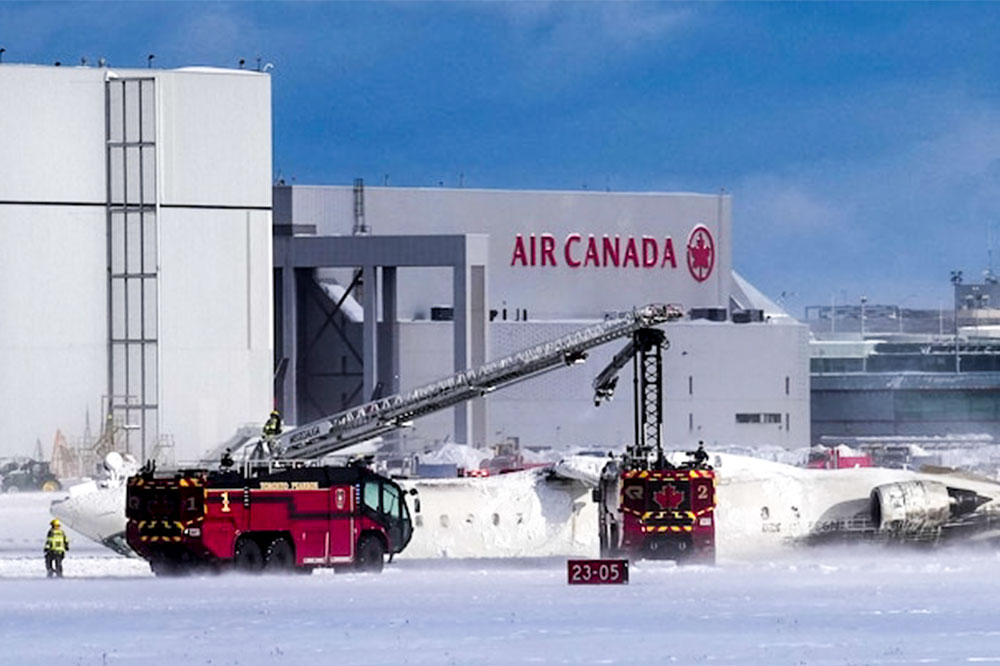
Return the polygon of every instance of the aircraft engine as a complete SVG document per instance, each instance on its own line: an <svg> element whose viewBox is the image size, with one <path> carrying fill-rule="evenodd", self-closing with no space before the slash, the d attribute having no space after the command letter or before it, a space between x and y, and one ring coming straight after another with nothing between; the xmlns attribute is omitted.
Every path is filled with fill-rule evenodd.
<svg viewBox="0 0 1000 666"><path fill-rule="evenodd" d="M989 499L969 490L948 487L936 481L909 481L880 485L873 489L870 496L870 506L872 522L878 530L903 535L914 534L930 529L942 527L951 520L970 514Z"/></svg>
<svg viewBox="0 0 1000 666"><path fill-rule="evenodd" d="M943 526L951 517L951 498L946 487L940 483L932 481L907 481L880 485L873 489L870 496L872 522L878 530L898 534L910 534Z"/></svg>

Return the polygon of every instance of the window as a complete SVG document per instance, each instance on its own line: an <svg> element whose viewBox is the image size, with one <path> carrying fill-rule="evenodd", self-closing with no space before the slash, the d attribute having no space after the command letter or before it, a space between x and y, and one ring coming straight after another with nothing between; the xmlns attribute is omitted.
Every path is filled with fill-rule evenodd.
<svg viewBox="0 0 1000 666"><path fill-rule="evenodd" d="M365 482L363 496L363 503L365 507L375 511L380 511L380 506L379 502L380 496L380 482Z"/></svg>
<svg viewBox="0 0 1000 666"><path fill-rule="evenodd" d="M780 413L738 413L735 415L736 423L741 424L759 423L772 424L782 424L782 417Z"/></svg>
<svg viewBox="0 0 1000 666"><path fill-rule="evenodd" d="M688 379L688 387L689 395L693 395L693 376L689 376Z"/></svg>
<svg viewBox="0 0 1000 666"><path fill-rule="evenodd" d="M790 394L790 377L786 376L785 379L785 394L788 395Z"/></svg>
<svg viewBox="0 0 1000 666"><path fill-rule="evenodd" d="M401 517L399 494L396 488L385 483L382 487L382 512L394 517Z"/></svg>

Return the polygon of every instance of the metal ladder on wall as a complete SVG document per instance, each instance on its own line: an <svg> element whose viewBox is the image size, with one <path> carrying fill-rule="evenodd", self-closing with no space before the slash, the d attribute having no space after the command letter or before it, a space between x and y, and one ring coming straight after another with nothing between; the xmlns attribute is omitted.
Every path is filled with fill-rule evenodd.
<svg viewBox="0 0 1000 666"><path fill-rule="evenodd" d="M108 403L105 417L122 424L125 450L144 460L158 440L158 249L158 208L156 136L156 85L153 77L119 78L109 74L105 87L107 209L108 341L107 386Z"/></svg>

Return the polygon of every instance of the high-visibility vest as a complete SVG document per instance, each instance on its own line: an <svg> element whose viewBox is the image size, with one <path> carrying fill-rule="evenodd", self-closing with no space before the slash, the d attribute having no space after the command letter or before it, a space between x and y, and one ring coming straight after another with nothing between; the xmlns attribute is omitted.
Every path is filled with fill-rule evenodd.
<svg viewBox="0 0 1000 666"><path fill-rule="evenodd" d="M280 417L271 417L265 424L263 428L263 434L266 436L276 436L280 434L282 427Z"/></svg>
<svg viewBox="0 0 1000 666"><path fill-rule="evenodd" d="M50 529L46 538L45 547L45 552L65 553L69 546L68 539L63 531L57 528Z"/></svg>

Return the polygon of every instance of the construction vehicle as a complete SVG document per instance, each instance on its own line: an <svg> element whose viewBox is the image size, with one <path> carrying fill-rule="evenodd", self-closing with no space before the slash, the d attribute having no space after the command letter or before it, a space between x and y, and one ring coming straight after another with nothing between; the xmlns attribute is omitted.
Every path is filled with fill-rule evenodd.
<svg viewBox="0 0 1000 666"><path fill-rule="evenodd" d="M245 571L280 570L352 565L368 570L381 570L385 554L393 555L404 549L413 531L403 492L396 483L361 466L333 467L315 465L323 457L407 425L412 420L551 370L584 361L589 349L681 315L673 306L650 305L411 391L372 402L255 442L251 454L238 464L226 452L218 470L197 469L158 474L151 465L129 480L126 493L127 543L150 562L155 573L175 573L197 567L231 565Z"/></svg>
<svg viewBox="0 0 1000 666"><path fill-rule="evenodd" d="M49 463L32 459L22 462L11 462L4 465L0 470L0 489L6 493L13 493L25 491L35 491L54 492L62 489L62 485L56 476L51 472Z"/></svg>
<svg viewBox="0 0 1000 666"><path fill-rule="evenodd" d="M598 504L600 557L621 557L675 560L679 562L715 563L715 473L702 446L687 454L687 460L674 464L664 454L662 443L662 352L668 345L662 329L642 328L634 332L631 340L594 380L595 404L612 399L620 371L632 360L634 368L634 403L635 443L627 448L623 455L612 458L603 469L593 498Z"/></svg>

